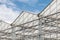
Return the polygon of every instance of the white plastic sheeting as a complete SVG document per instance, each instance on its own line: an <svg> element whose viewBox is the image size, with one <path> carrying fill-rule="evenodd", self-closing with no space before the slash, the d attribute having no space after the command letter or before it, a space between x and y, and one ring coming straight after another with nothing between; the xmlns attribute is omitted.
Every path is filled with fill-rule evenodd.
<svg viewBox="0 0 60 40"><path fill-rule="evenodd" d="M36 40L40 38L38 37L39 33L39 29L38 31L39 26L38 25L39 21L37 20L38 21L33 21L37 19L38 19L37 15L27 12L22 12L22 14L18 16L16 20L11 24L6 23L6 22L1 21L0 23L2 23L0 29L1 27L1 31L2 35L0 36L1 38L1 40L5 39L6 40L13 40L14 37L15 39L16 40L34 40L32 39Z"/></svg>
<svg viewBox="0 0 60 40"><path fill-rule="evenodd" d="M40 14L40 15L45 16L56 13L56 12L60 12L60 0L53 0L53 2L41 13Z"/></svg>
<svg viewBox="0 0 60 40"><path fill-rule="evenodd" d="M15 38L15 40L39 40L40 37L39 36L43 37L44 40L60 40L60 8L59 7L60 7L60 1L59 0L53 0L53 2L41 14L39 14L39 19L38 19L38 15L36 15L28 12L23 12L16 19L12 24L8 24L9 23L3 22L3 21L0 21L0 29L1 31L0 32L1 35L0 35L0 38L1 40L14 40L13 38ZM41 31L39 31L39 27L41 27L42 30ZM40 35L41 32L43 33ZM39 19L41 19L39 20ZM39 24L39 23L41 23ZM40 22L39 22L40 21ZM15 35L15 36L14 36Z"/></svg>
<svg viewBox="0 0 60 40"><path fill-rule="evenodd" d="M32 13L26 12L25 11L21 13L18 17L12 24L17 25L18 25L28 22L33 20L38 19L37 15L36 15Z"/></svg>
<svg viewBox="0 0 60 40"><path fill-rule="evenodd" d="M21 15L19 15L17 19L11 24L14 25L17 27L21 27L22 29L16 33L22 35L21 37L25 39L28 40L34 40L32 39L37 40L36 37L38 37L39 33L38 27L40 27L38 25L39 21L37 20L38 21L33 21L39 18L38 17L38 16L34 14L27 12L22 12ZM32 22L31 23L31 21L32 21ZM36 27L36 25L37 25L37 26ZM24 37L22 37L22 36L23 36ZM25 37L27 38L24 38Z"/></svg>
<svg viewBox="0 0 60 40"><path fill-rule="evenodd" d="M60 40L60 0L53 0L53 2L43 12L40 13L40 15L39 15L41 19L42 19L43 21L45 20L45 23L44 22L40 22L44 24L42 26L45 26L43 27L44 34L43 37L45 37L46 38L46 40ZM46 20L45 20L46 19Z"/></svg>

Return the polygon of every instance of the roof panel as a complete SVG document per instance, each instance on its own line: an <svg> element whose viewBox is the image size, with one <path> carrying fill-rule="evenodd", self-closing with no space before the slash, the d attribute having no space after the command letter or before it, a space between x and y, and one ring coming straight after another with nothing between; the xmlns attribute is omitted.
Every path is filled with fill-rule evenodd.
<svg viewBox="0 0 60 40"><path fill-rule="evenodd" d="M27 12L22 12L21 16L20 14L19 17L11 24L18 25L28 22L33 20L38 19L37 15ZM23 16L23 14L24 14L24 15Z"/></svg>
<svg viewBox="0 0 60 40"><path fill-rule="evenodd" d="M43 10L41 14L40 12L40 15L45 16L55 13L56 13L57 10L57 13L59 9L60 10L59 6L60 8L60 0L57 0L57 3L56 0L54 0L44 11Z"/></svg>

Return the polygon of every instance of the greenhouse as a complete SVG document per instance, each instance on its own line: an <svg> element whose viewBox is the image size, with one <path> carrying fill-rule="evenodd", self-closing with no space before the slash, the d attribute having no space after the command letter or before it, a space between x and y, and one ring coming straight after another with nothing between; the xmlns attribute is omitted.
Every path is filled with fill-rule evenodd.
<svg viewBox="0 0 60 40"><path fill-rule="evenodd" d="M60 0L53 0L43 11L38 14L34 14L29 12L23 11L22 11L18 17L10 24L1 20L0 21L0 40L60 40Z"/></svg>

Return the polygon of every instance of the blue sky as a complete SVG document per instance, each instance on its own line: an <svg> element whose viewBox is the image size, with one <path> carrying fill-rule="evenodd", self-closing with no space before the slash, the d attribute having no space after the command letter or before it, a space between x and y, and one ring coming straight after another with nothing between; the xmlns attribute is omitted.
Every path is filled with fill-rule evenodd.
<svg viewBox="0 0 60 40"><path fill-rule="evenodd" d="M10 23L13 22L16 18L21 12L22 11L31 12L35 14L37 14L41 12L48 4L52 2L52 0L0 0L0 20L3 20Z"/></svg>
<svg viewBox="0 0 60 40"><path fill-rule="evenodd" d="M25 11L29 11L35 13L33 14L37 14L41 12L48 4L52 2L52 0L27 0L23 1L25 0L20 0L16 1L18 0L13 0L13 4L14 2L20 10Z"/></svg>

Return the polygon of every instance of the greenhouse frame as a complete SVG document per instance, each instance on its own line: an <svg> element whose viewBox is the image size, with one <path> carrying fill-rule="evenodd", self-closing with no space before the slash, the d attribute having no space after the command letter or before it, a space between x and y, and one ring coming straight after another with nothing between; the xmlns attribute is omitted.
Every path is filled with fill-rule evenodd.
<svg viewBox="0 0 60 40"><path fill-rule="evenodd" d="M18 17L10 24L1 20L0 21L0 40L60 40L60 0L53 0L43 11L38 14L34 14L29 12L23 11L22 11Z"/></svg>

